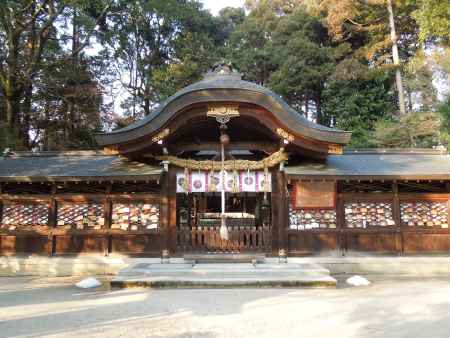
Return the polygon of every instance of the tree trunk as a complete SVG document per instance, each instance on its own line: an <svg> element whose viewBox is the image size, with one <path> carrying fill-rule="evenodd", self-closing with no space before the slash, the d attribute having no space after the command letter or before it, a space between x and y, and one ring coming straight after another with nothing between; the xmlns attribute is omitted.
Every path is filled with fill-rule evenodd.
<svg viewBox="0 0 450 338"><path fill-rule="evenodd" d="M10 87L6 88L4 100L5 100L6 125L10 131L17 128L19 120L18 117L20 114L20 96L17 92L13 85L8 85Z"/></svg>
<svg viewBox="0 0 450 338"><path fill-rule="evenodd" d="M412 111L413 109L412 95L412 91L409 89L407 90L408 102L408 107L409 111Z"/></svg>
<svg viewBox="0 0 450 338"><path fill-rule="evenodd" d="M316 120L318 124L324 124L321 107L321 96L317 96L315 100L316 108Z"/></svg>
<svg viewBox="0 0 450 338"><path fill-rule="evenodd" d="M305 111L305 115L308 119L309 115L309 98L306 94L304 104L305 109L304 107Z"/></svg>
<svg viewBox="0 0 450 338"><path fill-rule="evenodd" d="M148 84L146 84L144 92L144 98L143 102L144 106L144 115L146 116L150 114L151 110L150 89L150 85Z"/></svg>
<svg viewBox="0 0 450 338"><path fill-rule="evenodd" d="M16 115L18 110L17 107L18 106L16 100L10 95L5 95L5 99L4 97L5 102L6 124L7 128L11 130L15 125Z"/></svg>
<svg viewBox="0 0 450 338"><path fill-rule="evenodd" d="M17 148L17 146L20 142L19 132L20 128L18 117L20 113L20 102L19 97L15 94L11 94L10 92L5 94L4 100L5 102L5 113L6 117L5 124L6 127L4 131L6 136L7 143L6 146L14 148Z"/></svg>
<svg viewBox="0 0 450 338"><path fill-rule="evenodd" d="M400 67L400 61L398 49L396 29L395 26L394 15L393 11L392 0L387 0L387 7L389 14L389 22L391 34L391 39L393 44L392 48L394 65L396 66L396 84L398 95L400 114L402 115L406 114L406 109L405 105L404 92L402 81L402 77Z"/></svg>
<svg viewBox="0 0 450 338"><path fill-rule="evenodd" d="M29 136L30 128L31 115L32 105L32 95L33 87L31 82L26 85L24 95L24 99L22 107L22 121L20 130L21 134L21 138L23 145L26 149L29 149L30 143L30 134Z"/></svg>

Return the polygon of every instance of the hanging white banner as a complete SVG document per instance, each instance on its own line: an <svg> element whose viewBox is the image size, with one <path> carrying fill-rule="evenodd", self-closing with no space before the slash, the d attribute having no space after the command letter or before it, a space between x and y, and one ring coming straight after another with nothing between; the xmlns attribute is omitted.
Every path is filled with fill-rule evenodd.
<svg viewBox="0 0 450 338"><path fill-rule="evenodd" d="M237 176L232 172L225 171L225 192L271 192L271 174L267 172L267 176L264 171L242 171L237 173ZM221 172L216 171L211 178L210 172L200 171L191 171L187 178L184 172L177 172L177 193L196 192L220 192L222 189L222 176ZM184 187L186 179L188 182L188 190L186 191ZM266 177L268 181L267 187L265 183Z"/></svg>

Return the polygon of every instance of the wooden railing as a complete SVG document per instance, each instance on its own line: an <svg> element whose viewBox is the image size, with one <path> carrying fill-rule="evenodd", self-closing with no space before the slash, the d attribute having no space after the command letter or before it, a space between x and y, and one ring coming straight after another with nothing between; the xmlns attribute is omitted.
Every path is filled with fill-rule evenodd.
<svg viewBox="0 0 450 338"><path fill-rule="evenodd" d="M183 229L178 231L178 235L177 242L179 250L183 252L208 252L212 253L217 252L237 253L250 251L255 252L263 252L270 251L271 245L271 238L270 227L228 226L228 240L220 239L220 226L209 226L207 227L195 227Z"/></svg>

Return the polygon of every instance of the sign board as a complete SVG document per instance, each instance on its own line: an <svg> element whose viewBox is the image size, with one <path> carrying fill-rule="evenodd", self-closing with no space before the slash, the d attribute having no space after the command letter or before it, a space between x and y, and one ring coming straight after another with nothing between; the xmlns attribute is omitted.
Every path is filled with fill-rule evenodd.
<svg viewBox="0 0 450 338"><path fill-rule="evenodd" d="M306 209L311 208L330 209L335 208L336 204L336 182L306 182L298 181L294 183L294 187L292 195L292 204L294 209Z"/></svg>

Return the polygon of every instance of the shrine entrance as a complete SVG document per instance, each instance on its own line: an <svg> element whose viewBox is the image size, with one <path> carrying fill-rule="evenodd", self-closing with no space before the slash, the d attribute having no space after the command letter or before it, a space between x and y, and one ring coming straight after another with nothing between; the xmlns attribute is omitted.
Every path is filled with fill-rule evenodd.
<svg viewBox="0 0 450 338"><path fill-rule="evenodd" d="M227 207L226 218L226 225L229 239L222 238L220 234L221 222L221 193L177 193L177 251L183 253L271 253L271 228L270 193L256 192L242 192L240 193L226 193L226 203Z"/></svg>
<svg viewBox="0 0 450 338"><path fill-rule="evenodd" d="M231 64L218 63L205 75L204 79L178 92L159 105L141 121L120 130L98 135L97 142L105 147L105 153L124 155L128 160L144 164L160 165L161 169L160 216L160 244L162 258L187 253L265 253L286 257L288 246L289 205L285 165L294 166L308 160L323 162L329 154L342 152L342 144L347 144L350 134L341 131L314 124L292 108L277 95L262 87L243 80Z"/></svg>

